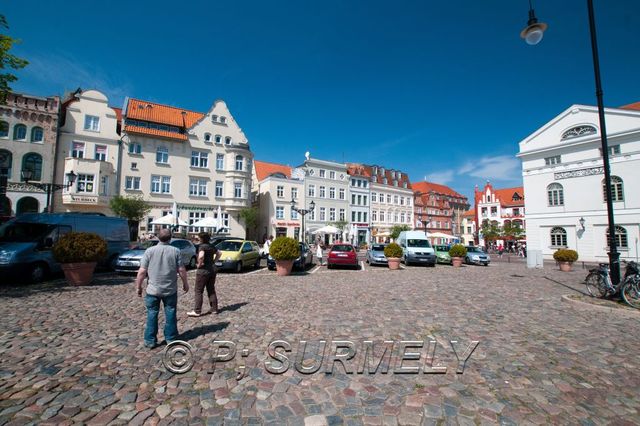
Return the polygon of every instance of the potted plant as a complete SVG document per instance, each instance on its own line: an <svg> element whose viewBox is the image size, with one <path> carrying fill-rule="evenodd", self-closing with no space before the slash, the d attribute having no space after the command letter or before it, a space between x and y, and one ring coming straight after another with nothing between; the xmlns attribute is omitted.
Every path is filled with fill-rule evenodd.
<svg viewBox="0 0 640 426"><path fill-rule="evenodd" d="M460 267L463 261L463 259L467 253L467 249L463 245L459 244L455 244L449 249L449 254L452 260L452 266L456 267Z"/></svg>
<svg viewBox="0 0 640 426"><path fill-rule="evenodd" d="M107 257L107 244L105 240L95 233L71 232L59 238L52 248L52 253L55 260L61 264L63 271L68 282L75 286L86 285L92 281L94 271L98 261Z"/></svg>
<svg viewBox="0 0 640 426"><path fill-rule="evenodd" d="M559 263L560 270L564 272L568 272L572 270L572 263L578 260L578 254L575 250L567 249L558 249L553 255L554 259Z"/></svg>
<svg viewBox="0 0 640 426"><path fill-rule="evenodd" d="M270 247L269 254L276 262L276 267L277 275L281 276L285 276L290 274L293 266L294 260L297 259L300 255L299 243L295 239L288 237L277 237L272 243Z"/></svg>
<svg viewBox="0 0 640 426"><path fill-rule="evenodd" d="M395 270L399 268L400 263L403 252L402 248L398 244L394 243L390 243L385 247L384 252L385 257L387 258L389 269Z"/></svg>

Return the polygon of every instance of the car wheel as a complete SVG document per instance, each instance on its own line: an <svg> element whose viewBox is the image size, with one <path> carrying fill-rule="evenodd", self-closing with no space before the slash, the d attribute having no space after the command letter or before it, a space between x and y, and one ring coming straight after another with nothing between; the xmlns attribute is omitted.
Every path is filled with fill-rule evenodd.
<svg viewBox="0 0 640 426"><path fill-rule="evenodd" d="M465 262L466 264L470 264L471 263L469 257L465 257Z"/></svg>
<svg viewBox="0 0 640 426"><path fill-rule="evenodd" d="M239 273L243 270L242 263L243 262L239 261L236 266L235 272L238 273Z"/></svg>
<svg viewBox="0 0 640 426"><path fill-rule="evenodd" d="M43 263L37 263L32 265L29 271L29 276L30 282L36 284L44 281L48 274L48 267Z"/></svg>
<svg viewBox="0 0 640 426"><path fill-rule="evenodd" d="M261 268L260 267L261 260L262 259L258 258L255 263L254 266L255 269Z"/></svg>

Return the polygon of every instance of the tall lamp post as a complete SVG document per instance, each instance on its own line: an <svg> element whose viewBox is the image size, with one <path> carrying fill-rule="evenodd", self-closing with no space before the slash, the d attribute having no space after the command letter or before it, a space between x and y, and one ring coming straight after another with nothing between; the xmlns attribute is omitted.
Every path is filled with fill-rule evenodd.
<svg viewBox="0 0 640 426"><path fill-rule="evenodd" d="M615 225L612 194L608 144L607 140L603 99L603 92L601 82L599 59L598 53L593 0L587 0L587 5L589 17L589 23L596 90L597 103L600 127L603 162L603 166L605 178L605 185L609 235L609 255L611 279L613 284L616 285L620 282L620 274L619 253L617 249L615 234ZM529 1L530 6L529 15L529 20L527 26L520 34L528 44L533 45L539 43L542 39L544 31L547 29L547 25L542 23L538 23L530 0Z"/></svg>
<svg viewBox="0 0 640 426"><path fill-rule="evenodd" d="M313 211L315 207L315 202L312 200L308 209L304 209L304 208L301 209L296 207L295 200L296 199L292 198L290 204L291 202L291 209L296 212L302 216L302 220L301 223L302 225L301 230L301 234L302 242L306 242L305 239L305 216L309 213Z"/></svg>
<svg viewBox="0 0 640 426"><path fill-rule="evenodd" d="M425 235L427 235L427 226L431 221L431 216L425 213L426 212L422 212L421 211L420 216L422 224L423 222Z"/></svg>
<svg viewBox="0 0 640 426"><path fill-rule="evenodd" d="M72 171L66 174L67 182L66 184L43 183L35 182L29 182L33 177L33 170L29 169L25 169L21 171L21 176L24 183L31 186L45 191L47 195L45 211L50 212L51 197L54 192L62 189L66 189L72 186L76 179L77 175Z"/></svg>

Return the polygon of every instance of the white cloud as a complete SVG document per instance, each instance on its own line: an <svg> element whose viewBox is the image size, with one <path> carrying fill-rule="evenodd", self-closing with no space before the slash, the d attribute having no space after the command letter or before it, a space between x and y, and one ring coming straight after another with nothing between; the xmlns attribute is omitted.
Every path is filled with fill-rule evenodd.
<svg viewBox="0 0 640 426"><path fill-rule="evenodd" d="M496 182L500 182L510 184L518 183L521 179L521 163L517 158L507 155L501 155L497 156L488 156L472 161L468 161L457 169L449 169L434 171L426 175L426 179L431 182L438 183L446 185L455 181L468 177Z"/></svg>
<svg viewBox="0 0 640 426"><path fill-rule="evenodd" d="M453 181L455 176L454 175L454 171L450 170L444 170L446 171L433 172L426 175L426 180L430 182L439 183L445 185Z"/></svg>

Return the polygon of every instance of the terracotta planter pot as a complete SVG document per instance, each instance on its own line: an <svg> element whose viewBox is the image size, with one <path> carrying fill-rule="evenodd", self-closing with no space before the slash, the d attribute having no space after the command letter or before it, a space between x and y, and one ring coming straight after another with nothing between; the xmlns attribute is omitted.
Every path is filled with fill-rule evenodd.
<svg viewBox="0 0 640 426"><path fill-rule="evenodd" d="M395 270L399 269L401 258L388 258L388 265L389 269Z"/></svg>
<svg viewBox="0 0 640 426"><path fill-rule="evenodd" d="M459 267L462 265L463 259L462 257L452 257L452 266L455 267Z"/></svg>
<svg viewBox="0 0 640 426"><path fill-rule="evenodd" d="M561 271L566 272L570 272L572 269L572 262L559 262L559 266Z"/></svg>
<svg viewBox="0 0 640 426"><path fill-rule="evenodd" d="M92 282L94 272L97 262L84 262L80 263L73 263L61 264L65 277L70 284L76 286L83 286L87 285Z"/></svg>
<svg viewBox="0 0 640 426"><path fill-rule="evenodd" d="M290 274L293 266L294 260L276 260L276 269L277 275L282 276L286 276Z"/></svg>

